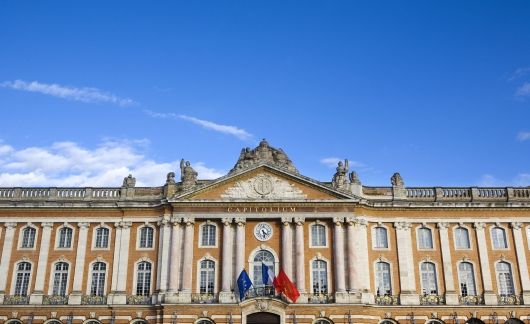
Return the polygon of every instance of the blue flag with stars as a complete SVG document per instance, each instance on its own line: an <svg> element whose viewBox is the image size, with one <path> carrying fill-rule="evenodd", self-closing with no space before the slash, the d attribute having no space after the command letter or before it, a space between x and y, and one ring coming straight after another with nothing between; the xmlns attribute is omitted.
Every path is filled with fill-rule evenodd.
<svg viewBox="0 0 530 324"><path fill-rule="evenodd" d="M239 290L240 300L242 301L244 298L245 292L249 290L252 285L252 283L246 271L246 270L243 269L240 274L237 280L237 282Z"/></svg>

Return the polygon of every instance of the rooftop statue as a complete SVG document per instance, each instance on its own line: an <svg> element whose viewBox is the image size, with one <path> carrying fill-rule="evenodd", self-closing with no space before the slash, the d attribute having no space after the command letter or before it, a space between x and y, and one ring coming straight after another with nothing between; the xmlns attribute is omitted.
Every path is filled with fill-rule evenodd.
<svg viewBox="0 0 530 324"><path fill-rule="evenodd" d="M133 177L132 174L129 174L128 176L124 178L123 182L122 187L129 188L134 188L136 183L136 178Z"/></svg>
<svg viewBox="0 0 530 324"><path fill-rule="evenodd" d="M247 147L242 149L238 160L235 165L229 173L235 172L252 167L261 163L265 163L277 167L290 171L294 173L298 173L298 171L292 163L292 162L281 148L277 149L269 145L267 141L264 138L255 149L251 149Z"/></svg>
<svg viewBox="0 0 530 324"><path fill-rule="evenodd" d="M180 164L181 176L182 186L184 190L188 189L196 185L198 173L192 168L190 162L183 159L182 158Z"/></svg>
<svg viewBox="0 0 530 324"><path fill-rule="evenodd" d="M345 159L344 163L341 161L338 162L338 165L336 169L336 173L333 175L332 184L333 187L339 189L344 189L347 185L349 183L347 178L347 174L349 170L349 163L347 159Z"/></svg>
<svg viewBox="0 0 530 324"><path fill-rule="evenodd" d="M404 187L404 182L400 174L396 172L396 174L395 172L391 178L391 183L393 187Z"/></svg>
<svg viewBox="0 0 530 324"><path fill-rule="evenodd" d="M350 172L349 175L350 183L355 184L361 184L358 174L354 171Z"/></svg>

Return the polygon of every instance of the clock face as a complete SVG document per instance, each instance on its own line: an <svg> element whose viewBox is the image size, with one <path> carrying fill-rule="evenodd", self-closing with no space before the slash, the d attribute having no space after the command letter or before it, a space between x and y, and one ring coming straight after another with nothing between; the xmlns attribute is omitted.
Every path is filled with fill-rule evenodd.
<svg viewBox="0 0 530 324"><path fill-rule="evenodd" d="M273 231L272 227L267 223L259 223L255 226L254 230L254 234L257 239L261 241L266 241L270 239L272 237Z"/></svg>

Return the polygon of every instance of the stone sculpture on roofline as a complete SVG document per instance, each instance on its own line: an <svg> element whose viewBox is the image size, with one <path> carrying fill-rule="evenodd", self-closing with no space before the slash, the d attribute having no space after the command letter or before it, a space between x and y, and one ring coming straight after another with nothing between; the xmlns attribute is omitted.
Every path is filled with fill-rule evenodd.
<svg viewBox="0 0 530 324"><path fill-rule="evenodd" d="M183 190L187 190L194 187L197 183L197 180L198 174L191 166L190 162L183 159L182 158L180 164L181 176L182 188Z"/></svg>

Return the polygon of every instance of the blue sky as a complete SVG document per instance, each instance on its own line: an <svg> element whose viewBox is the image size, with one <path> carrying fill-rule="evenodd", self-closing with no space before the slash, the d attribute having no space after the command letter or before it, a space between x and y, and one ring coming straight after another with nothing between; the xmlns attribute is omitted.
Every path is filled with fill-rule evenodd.
<svg viewBox="0 0 530 324"><path fill-rule="evenodd" d="M214 178L231 169L242 147L253 147L264 137L273 146L282 147L303 174L325 182L331 179L337 158L348 158L365 185L389 185L391 174L399 170L408 186L530 185L530 2L526 1L327 1L195 1L191 2L105 1L1 1L0 6L0 107L2 112L0 134L0 186L36 186L121 185L121 179L132 171L141 185L162 185L167 171L177 171L180 157L191 161L202 178Z"/></svg>

